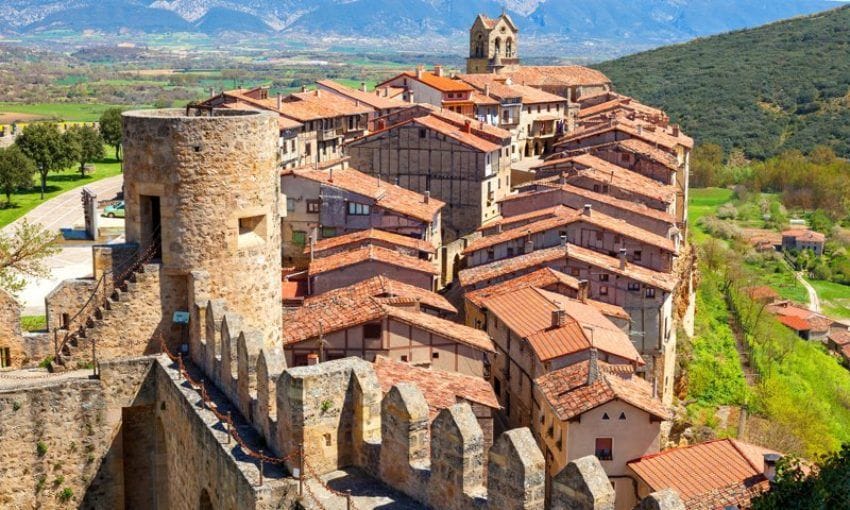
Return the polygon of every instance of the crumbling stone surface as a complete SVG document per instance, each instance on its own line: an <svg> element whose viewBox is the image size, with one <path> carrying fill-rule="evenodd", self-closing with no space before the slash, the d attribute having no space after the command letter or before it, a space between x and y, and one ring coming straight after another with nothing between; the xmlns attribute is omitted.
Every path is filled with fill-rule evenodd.
<svg viewBox="0 0 850 510"><path fill-rule="evenodd" d="M677 492L670 488L652 493L641 501L639 505L639 510L685 510L685 507Z"/></svg>

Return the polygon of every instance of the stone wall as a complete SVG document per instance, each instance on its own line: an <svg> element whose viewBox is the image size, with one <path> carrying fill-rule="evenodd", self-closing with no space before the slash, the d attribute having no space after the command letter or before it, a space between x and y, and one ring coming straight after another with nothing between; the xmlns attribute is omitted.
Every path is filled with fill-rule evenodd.
<svg viewBox="0 0 850 510"><path fill-rule="evenodd" d="M103 366L100 380L89 380L83 376L72 377L60 376L18 380L6 377L0 383L0 487L0 508L65 508L72 506L87 508L123 508L112 503L123 500L114 454L110 454L121 420L121 408L143 402L150 397L150 393L142 390L151 365L149 360L130 360L120 364ZM85 494L90 485L97 485L97 490L91 494Z"/></svg>
<svg viewBox="0 0 850 510"><path fill-rule="evenodd" d="M20 367L28 361L29 357L25 347L21 330L20 315L21 317L21 306L14 296L4 290L0 289L0 349L8 349L8 359L6 359L6 351L0 351L0 368L16 367Z"/></svg>
<svg viewBox="0 0 850 510"><path fill-rule="evenodd" d="M47 329L51 332L57 329L63 329L67 326L66 321L70 321L87 302L97 286L97 280L89 278L63 280L58 286L45 297L45 304ZM74 320L73 326L78 326L88 317L86 315ZM102 298L105 293L101 293Z"/></svg>
<svg viewBox="0 0 850 510"><path fill-rule="evenodd" d="M267 346L279 345L281 335L280 176L277 166L279 129L276 114L249 110L218 110L187 116L185 110L174 109L124 112L124 167L127 240L145 246L161 237L163 274L161 295L174 299L163 311L166 317L179 310L187 311L191 305L187 291L192 270L205 270L209 275L207 291L210 298L226 299L232 309L238 311L250 326L263 334Z"/></svg>

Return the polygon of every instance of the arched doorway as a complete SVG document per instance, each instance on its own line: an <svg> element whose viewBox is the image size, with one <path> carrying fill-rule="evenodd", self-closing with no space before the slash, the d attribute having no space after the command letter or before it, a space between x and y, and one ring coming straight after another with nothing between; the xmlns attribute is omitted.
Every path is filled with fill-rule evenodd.
<svg viewBox="0 0 850 510"><path fill-rule="evenodd" d="M212 503L210 498L209 493L205 487L201 492L199 500L199 507L198 505L199 510L214 510L214 507Z"/></svg>

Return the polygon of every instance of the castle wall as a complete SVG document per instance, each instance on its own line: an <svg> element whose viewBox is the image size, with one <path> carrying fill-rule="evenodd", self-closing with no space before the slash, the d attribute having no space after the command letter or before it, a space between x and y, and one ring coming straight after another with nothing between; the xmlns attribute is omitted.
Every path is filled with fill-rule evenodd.
<svg viewBox="0 0 850 510"><path fill-rule="evenodd" d="M0 289L0 368L19 367L30 361L30 353L26 346L22 335L20 319L21 313L21 306L14 296L4 290Z"/></svg>
<svg viewBox="0 0 850 510"><path fill-rule="evenodd" d="M127 240L145 246L158 235L162 241L162 295L173 296L177 307L163 310L163 315L170 317L175 310L189 310L188 281L191 270L206 270L210 275L208 290L210 297L226 299L253 329L262 332L266 345L279 344L281 315L280 252L280 181L277 163L278 126L276 116L268 112L248 111L215 111L213 115L187 116L182 109L124 112L124 162Z"/></svg>

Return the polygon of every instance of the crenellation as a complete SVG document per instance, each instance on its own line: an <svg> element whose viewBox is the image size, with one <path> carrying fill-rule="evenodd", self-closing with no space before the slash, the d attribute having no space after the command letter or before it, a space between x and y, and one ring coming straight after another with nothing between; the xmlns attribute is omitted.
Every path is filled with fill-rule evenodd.
<svg viewBox="0 0 850 510"><path fill-rule="evenodd" d="M463 403L442 410L432 424L431 443L431 482L428 487L428 502L434 508L456 509L469 508L473 499L485 493L484 484L484 454L483 433L469 404Z"/></svg>
<svg viewBox="0 0 850 510"><path fill-rule="evenodd" d="M487 494L489 508L493 510L543 510L545 501L545 460L531 432L527 427L505 431L489 450Z"/></svg>
<svg viewBox="0 0 850 510"><path fill-rule="evenodd" d="M390 485L409 495L423 494L429 479L430 459L431 455L430 448L429 413L427 402L418 387L408 383L402 383L393 387L383 398L381 413L381 441L379 471L380 478Z"/></svg>
<svg viewBox="0 0 850 510"><path fill-rule="evenodd" d="M595 456L587 456L575 460L567 464L565 468L553 478L551 500L553 509L566 510L615 510L615 492L609 481L601 464Z"/></svg>

